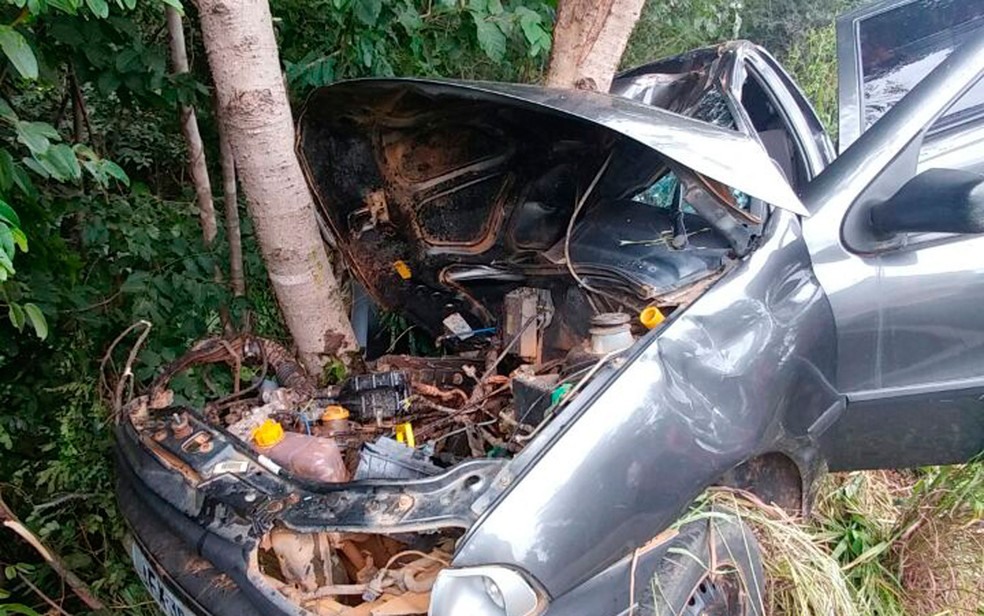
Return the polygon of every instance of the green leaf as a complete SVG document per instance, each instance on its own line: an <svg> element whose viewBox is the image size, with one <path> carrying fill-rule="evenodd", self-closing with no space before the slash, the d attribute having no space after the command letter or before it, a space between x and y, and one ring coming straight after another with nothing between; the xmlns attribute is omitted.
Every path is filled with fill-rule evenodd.
<svg viewBox="0 0 984 616"><path fill-rule="evenodd" d="M34 53L24 36L8 25L0 25L0 48L23 78L34 80L38 77L38 64Z"/></svg>
<svg viewBox="0 0 984 616"><path fill-rule="evenodd" d="M43 313L38 306L32 303L26 303L23 307L27 317L33 327L38 338L45 340L48 335L48 325Z"/></svg>
<svg viewBox="0 0 984 616"><path fill-rule="evenodd" d="M8 279L9 275L15 274L15 270L12 262L6 254L0 251L0 281L4 281Z"/></svg>
<svg viewBox="0 0 984 616"><path fill-rule="evenodd" d="M13 237L13 233L10 227L5 223L0 222L0 250L12 260L15 255L15 242Z"/></svg>
<svg viewBox="0 0 984 616"><path fill-rule="evenodd" d="M473 12L472 16L476 25L478 42L480 47L487 56L492 60L496 62L501 62L505 56L507 40L505 36L496 24L487 18L478 14Z"/></svg>
<svg viewBox="0 0 984 616"><path fill-rule="evenodd" d="M14 172L13 167L14 164L13 159L9 152L4 149L0 149L0 193L6 194L13 185L14 180L13 175Z"/></svg>
<svg viewBox="0 0 984 616"><path fill-rule="evenodd" d="M99 162L99 166L104 173L116 179L128 187L130 186L130 180L128 176L122 168L114 162L105 159Z"/></svg>
<svg viewBox="0 0 984 616"><path fill-rule="evenodd" d="M19 217L12 207L0 198L0 220L4 220L8 222L13 226L19 228L21 224Z"/></svg>
<svg viewBox="0 0 984 616"><path fill-rule="evenodd" d="M4 604L2 607L6 614L10 614L24 616L41 616L35 610L23 604L15 603L8 604Z"/></svg>
<svg viewBox="0 0 984 616"><path fill-rule="evenodd" d="M15 122L19 119L16 114L9 104L4 98L0 97L0 118L11 122Z"/></svg>
<svg viewBox="0 0 984 616"><path fill-rule="evenodd" d="M50 145L50 141L60 141L60 136L53 126L47 123L41 122L18 121L15 126L18 140L25 145L34 153L41 153L47 150Z"/></svg>
<svg viewBox="0 0 984 616"><path fill-rule="evenodd" d="M46 0L47 4L67 14L72 15L76 14L81 5L81 0Z"/></svg>
<svg viewBox="0 0 984 616"><path fill-rule="evenodd" d="M518 16L520 25L529 46L529 56L534 57L549 50L552 42L550 34L543 28L541 15L525 7L520 6L516 8L515 13Z"/></svg>
<svg viewBox="0 0 984 616"><path fill-rule="evenodd" d="M24 195L33 201L36 201L38 197L38 192L30 178L30 177L22 166L14 164L13 169L14 173L13 176L15 185L21 192Z"/></svg>
<svg viewBox="0 0 984 616"><path fill-rule="evenodd" d="M77 143L71 147L76 154L76 155L85 160L98 161L100 157L88 146L81 143Z"/></svg>
<svg viewBox="0 0 984 616"><path fill-rule="evenodd" d="M25 234L22 230L17 228L10 229L11 230L15 244L20 248L21 252L28 252L28 243L27 238Z"/></svg>
<svg viewBox="0 0 984 616"><path fill-rule="evenodd" d="M11 302L8 307L8 317L11 323L18 331L22 331L26 321L24 309L17 303Z"/></svg>
<svg viewBox="0 0 984 616"><path fill-rule="evenodd" d="M36 156L37 159L52 176L61 181L79 180L81 176L81 169L77 158L72 148L65 144L54 144L45 152Z"/></svg>
<svg viewBox="0 0 984 616"><path fill-rule="evenodd" d="M180 13L178 14L184 15L184 9L182 4L180 0L161 0L162 3L176 9Z"/></svg>
<svg viewBox="0 0 984 616"><path fill-rule="evenodd" d="M137 1L138 0L123 0L123 2L127 9L132 10L136 7Z"/></svg>
<svg viewBox="0 0 984 616"><path fill-rule="evenodd" d="M23 165L35 173L39 175L44 179L48 179L52 176L48 169L40 160L34 158L26 157L21 160Z"/></svg>
<svg viewBox="0 0 984 616"><path fill-rule="evenodd" d="M109 6L105 0L85 0L87 5L92 13L97 17L104 19L109 16Z"/></svg>
<svg viewBox="0 0 984 616"><path fill-rule="evenodd" d="M382 7L382 0L355 0L353 7L354 13L357 19L367 26L371 27L375 25L379 17Z"/></svg>

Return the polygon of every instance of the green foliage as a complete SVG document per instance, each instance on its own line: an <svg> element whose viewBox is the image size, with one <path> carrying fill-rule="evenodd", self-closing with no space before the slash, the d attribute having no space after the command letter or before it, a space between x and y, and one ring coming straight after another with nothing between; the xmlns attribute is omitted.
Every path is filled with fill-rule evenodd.
<svg viewBox="0 0 984 616"><path fill-rule="evenodd" d="M832 26L835 17L860 5L864 0L744 0L742 10L743 21L746 25L742 31L742 36L764 46L778 57L783 58L791 50L802 43L815 29Z"/></svg>
<svg viewBox="0 0 984 616"><path fill-rule="evenodd" d="M529 81L538 77L549 53L553 12L549 2L541 0L444 0L383 2L379 0L273 0L272 9L277 21L287 78L295 94L301 95L309 89L342 79L370 76L410 75Z"/></svg>
<svg viewBox="0 0 984 616"><path fill-rule="evenodd" d="M623 68L633 67L664 57L738 37L743 21L740 2L733 0L647 0L620 62Z"/></svg>
<svg viewBox="0 0 984 616"><path fill-rule="evenodd" d="M815 108L820 119L832 140L836 142L838 131L836 39L833 25L811 29L789 48L782 59L783 66L788 70Z"/></svg>

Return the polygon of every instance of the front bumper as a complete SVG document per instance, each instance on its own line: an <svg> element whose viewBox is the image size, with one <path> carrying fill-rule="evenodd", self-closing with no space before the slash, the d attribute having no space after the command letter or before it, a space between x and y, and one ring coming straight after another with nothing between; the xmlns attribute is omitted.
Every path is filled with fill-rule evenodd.
<svg viewBox="0 0 984 616"><path fill-rule="evenodd" d="M121 430L116 438L129 440L117 446L117 496L121 510L136 543L162 586L195 614L203 616L311 616L308 612L291 603L277 590L262 582L248 550L208 530L205 523L190 517L156 493L141 479L141 475L178 475L165 467ZM652 574L669 545L661 545L652 549L640 549L635 559L630 554L563 595L553 599L543 616L619 616L629 613L629 605L634 602L639 606L634 613L639 616L649 613L645 608ZM160 601L162 593L152 588L155 600ZM633 601L629 593L633 586L637 590ZM142 468L139 474L134 467L134 463ZM635 585L629 584L634 573Z"/></svg>
<svg viewBox="0 0 984 616"><path fill-rule="evenodd" d="M248 578L249 558L241 548L210 532L159 497L140 481L124 456L117 454L117 496L120 507L135 542L153 568L162 585L194 613L203 616L295 616L302 613L281 604L273 589L260 589Z"/></svg>

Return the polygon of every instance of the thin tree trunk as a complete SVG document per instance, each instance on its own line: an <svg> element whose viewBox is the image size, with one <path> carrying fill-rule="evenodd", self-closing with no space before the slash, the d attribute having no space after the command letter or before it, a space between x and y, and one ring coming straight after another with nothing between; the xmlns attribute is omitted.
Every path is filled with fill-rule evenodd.
<svg viewBox="0 0 984 616"><path fill-rule="evenodd" d="M191 106L181 105L181 126L188 150L189 170L195 190L204 242L207 248L212 245L217 233L217 225L210 180L207 168L204 148L199 129L195 111ZM174 7L167 6L166 11L166 20L168 28L171 60L174 74L180 74L189 72L188 62L181 16Z"/></svg>
<svg viewBox="0 0 984 616"><path fill-rule="evenodd" d="M238 201L235 162L233 153L221 113L216 104L216 114L220 148L221 166L223 181L223 193L225 222L228 240L230 260L230 282L235 297L245 296L245 283Z"/></svg>
<svg viewBox="0 0 984 616"><path fill-rule="evenodd" d="M318 373L328 355L348 359L358 346L316 222L314 205L294 150L294 126L281 73L268 0L197 0L203 36L220 107L247 202L273 288L302 360L309 368Z"/></svg>
<svg viewBox="0 0 984 616"><path fill-rule="evenodd" d="M607 92L633 29L640 15L645 0L559 0L550 60L545 81L547 86L595 90Z"/></svg>

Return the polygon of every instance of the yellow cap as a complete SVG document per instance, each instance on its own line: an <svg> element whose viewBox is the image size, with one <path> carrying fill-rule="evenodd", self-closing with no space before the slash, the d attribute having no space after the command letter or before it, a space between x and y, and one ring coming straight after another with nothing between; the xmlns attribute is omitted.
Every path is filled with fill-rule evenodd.
<svg viewBox="0 0 984 616"><path fill-rule="evenodd" d="M412 277L412 273L410 268L407 263L402 260L396 260L392 265L397 274L404 280L408 280Z"/></svg>
<svg viewBox="0 0 984 616"><path fill-rule="evenodd" d="M282 441L284 437L284 431L281 425L277 422L271 419L267 419L257 428L253 431L252 435L253 439L257 446L264 448L271 447Z"/></svg>
<svg viewBox="0 0 984 616"><path fill-rule="evenodd" d="M648 329L653 329L665 320L665 317L657 307L653 306L650 306L641 311L639 318L640 322Z"/></svg>
<svg viewBox="0 0 984 616"><path fill-rule="evenodd" d="M341 406L335 405L328 405L325 409L321 417L322 421L344 420L349 418L350 414L348 410Z"/></svg>

